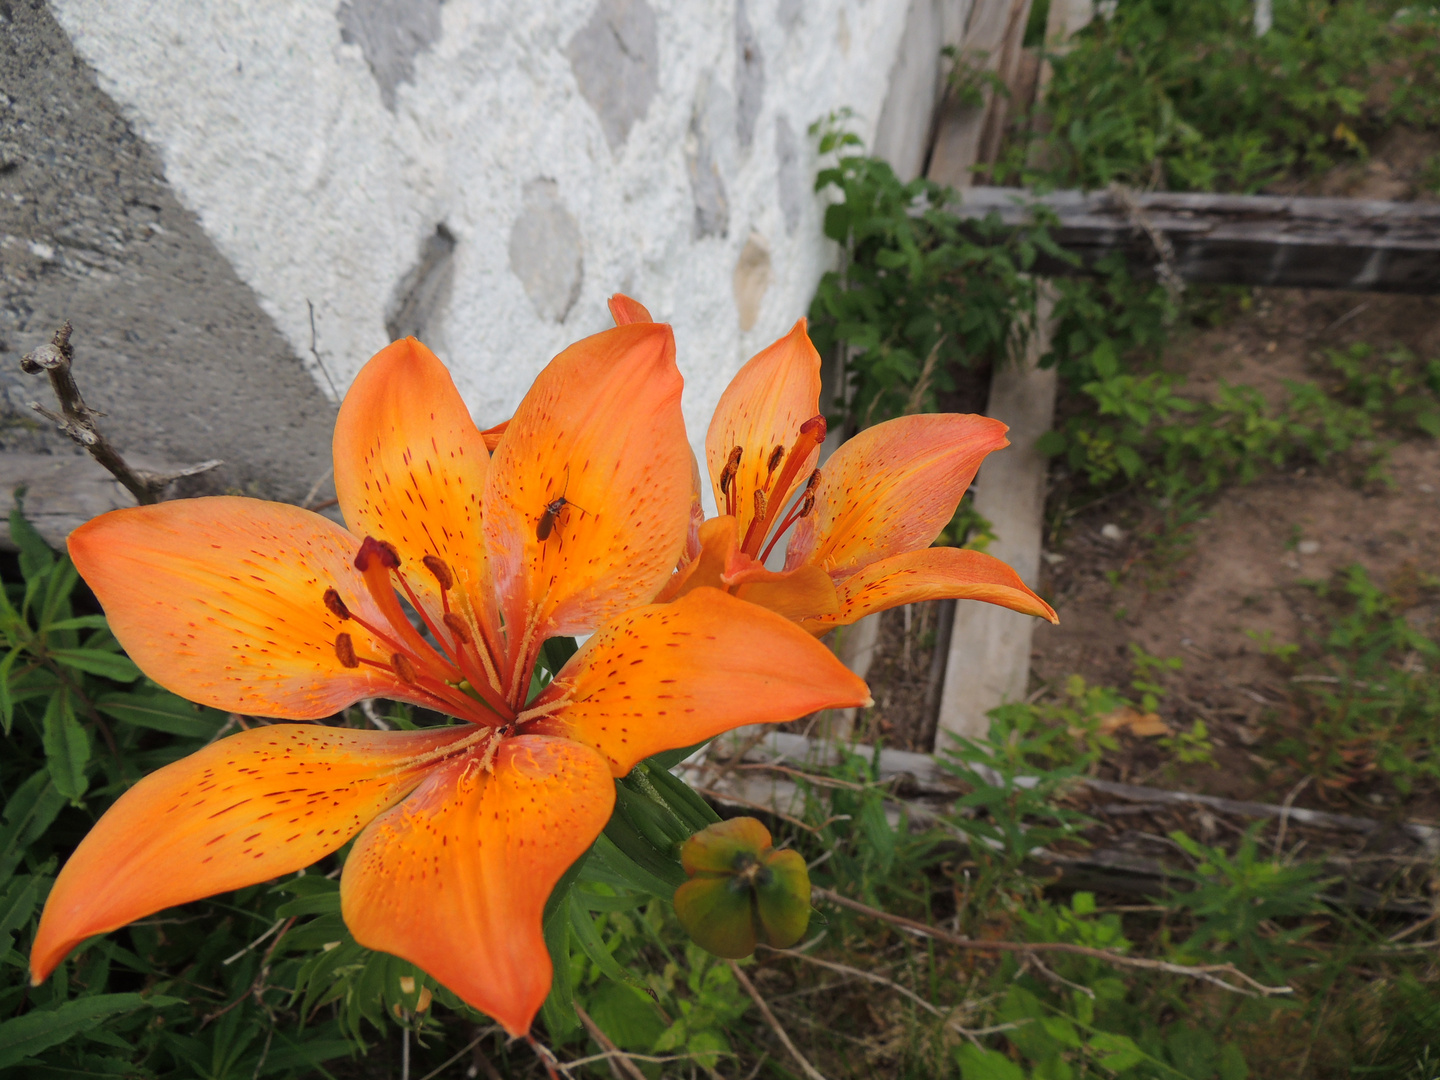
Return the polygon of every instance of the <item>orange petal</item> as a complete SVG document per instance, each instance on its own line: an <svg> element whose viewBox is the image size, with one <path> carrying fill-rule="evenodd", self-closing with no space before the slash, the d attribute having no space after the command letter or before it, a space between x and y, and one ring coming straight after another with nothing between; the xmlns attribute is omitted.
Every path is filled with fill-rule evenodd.
<svg viewBox="0 0 1440 1080"><path fill-rule="evenodd" d="M616 293L608 301L609 309L617 326L621 326L636 323L648 323L654 321L646 307L633 299L620 293Z"/></svg>
<svg viewBox="0 0 1440 1080"><path fill-rule="evenodd" d="M435 756L476 731L470 726L414 732L375 732L302 725L275 725L252 729L224 739L145 777L120 797L83 840L60 873L45 905L30 961L33 981L42 981L78 943L166 908L263 881L303 868L339 848L377 814L394 804L419 782Z"/></svg>
<svg viewBox="0 0 1440 1080"><path fill-rule="evenodd" d="M657 602L668 603L699 587L726 588L725 576L734 568L734 562L739 553L736 519L729 515L703 520L696 531L697 552L667 582L656 598Z"/></svg>
<svg viewBox="0 0 1440 1080"><path fill-rule="evenodd" d="M627 612L594 634L536 701L536 712L549 707L554 713L531 724L529 731L568 737L600 750L617 776L625 775L639 760L661 751L688 746L744 724L787 721L822 708L868 704L869 690L831 652L789 620L713 589L699 588L671 604L647 606Z"/></svg>
<svg viewBox="0 0 1440 1080"><path fill-rule="evenodd" d="M835 615L806 620L803 625L818 636L837 626L848 625L871 613L923 600L947 598L980 600L1059 623L1054 609L1025 585L1017 573L1002 561L977 551L943 547L911 552L875 562L845 580L838 588L840 607Z"/></svg>
<svg viewBox="0 0 1440 1080"><path fill-rule="evenodd" d="M438 612L440 607L438 584L420 561L427 555L437 556L449 566L458 587L449 598L469 615L467 599L482 588L481 502L489 459L485 439L475 426L445 366L422 343L408 337L381 350L357 374L340 409L334 436L335 484L341 510L351 531L358 537L372 536L392 544L398 551L407 583Z"/></svg>
<svg viewBox="0 0 1440 1080"><path fill-rule="evenodd" d="M982 416L958 414L928 414L896 418L863 431L841 446L825 463L813 512L797 525L788 549L787 566L808 562L823 566L838 580L879 559L928 547L951 518L985 455L1008 444L1005 424Z"/></svg>
<svg viewBox="0 0 1440 1080"><path fill-rule="evenodd" d="M346 863L341 882L342 913L359 944L394 954L416 964L466 1001L499 1021L513 1037L525 1034L550 987L552 969L542 932L542 914L551 890L567 868L588 849L608 821L616 793L605 763L591 749L563 740L521 735L503 742L488 772L477 752L439 766L405 802L375 820L360 837Z"/></svg>
<svg viewBox="0 0 1440 1080"><path fill-rule="evenodd" d="M788 452L797 439L801 424L819 414L820 358L806 332L806 319L800 319L790 333L749 360L736 375L722 395L706 436L706 456L717 504L723 514L727 506L726 496L720 489L719 480L734 447L743 449L734 481L734 504L740 535L744 537L755 514L754 494L764 488L770 476L769 463L776 446ZM795 474L803 479L813 470L819 445Z"/></svg>
<svg viewBox="0 0 1440 1080"><path fill-rule="evenodd" d="M797 620L839 614L840 605L835 585L828 574L818 566L801 566L793 570L778 573L766 572L764 577L753 579L735 589L735 595L742 600L759 605L788 619Z"/></svg>
<svg viewBox="0 0 1440 1080"><path fill-rule="evenodd" d="M511 664L533 655L545 637L586 633L617 612L652 599L675 566L686 539L691 503L691 466L680 405L682 381L675 363L673 335L666 324L643 323L610 329L567 348L542 372L520 406L494 456L485 498L485 528L495 590L503 611Z"/></svg>
<svg viewBox="0 0 1440 1080"><path fill-rule="evenodd" d="M293 506L228 496L180 500L112 511L72 531L67 544L75 564L104 607L112 630L130 656L152 679L179 695L228 711L296 719L326 717L364 697L383 696L433 705L389 672L363 665L347 669L336 656L336 635L348 632L358 655L385 658L392 652L352 620L343 621L325 607L324 594L332 586L353 613L380 627L386 623L352 563L360 542L327 518Z"/></svg>
<svg viewBox="0 0 1440 1080"><path fill-rule="evenodd" d="M482 430L480 433L484 440L487 451L493 453L498 444L501 437L511 421L505 420L489 428Z"/></svg>

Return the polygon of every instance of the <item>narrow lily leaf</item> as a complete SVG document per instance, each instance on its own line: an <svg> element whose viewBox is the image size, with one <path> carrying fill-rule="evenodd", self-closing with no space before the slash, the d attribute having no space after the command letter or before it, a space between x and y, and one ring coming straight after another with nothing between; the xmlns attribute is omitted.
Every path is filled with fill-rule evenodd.
<svg viewBox="0 0 1440 1080"><path fill-rule="evenodd" d="M651 759L639 767L664 799L666 804L691 831L698 831L721 820L712 807L690 786L664 768L656 766Z"/></svg>
<svg viewBox="0 0 1440 1080"><path fill-rule="evenodd" d="M27 583L37 579L51 569L55 561L55 555L40 535L23 515L23 492L17 492L14 508L10 512L8 523L11 539L20 550L19 562L22 575Z"/></svg>
<svg viewBox="0 0 1440 1080"><path fill-rule="evenodd" d="M87 673L126 683L135 681L141 674L139 668L127 657L121 654L85 648L51 650L49 655L61 663Z"/></svg>
<svg viewBox="0 0 1440 1080"><path fill-rule="evenodd" d="M76 718L68 693L62 691L50 699L43 720L43 742L51 778L60 794L73 803L78 803L88 785L85 768L90 756L90 746L87 734Z"/></svg>
<svg viewBox="0 0 1440 1080"><path fill-rule="evenodd" d="M5 1068L63 1042L108 1017L145 1006L148 1001L137 993L95 995L66 1002L54 1010L34 1011L0 1024L0 1068Z"/></svg>
<svg viewBox="0 0 1440 1080"><path fill-rule="evenodd" d="M32 916L38 899L38 886L36 877L27 876L15 879L0 900L0 952L8 951L13 934L24 926Z"/></svg>
<svg viewBox="0 0 1440 1080"><path fill-rule="evenodd" d="M108 629L108 621L104 615L87 615L70 618L48 623L43 628L47 631L55 631L71 629Z"/></svg>
<svg viewBox="0 0 1440 1080"><path fill-rule="evenodd" d="M45 594L39 619L40 624L44 626L61 617L67 622L70 615L69 598L79 580L79 571L68 558L53 566L46 578Z"/></svg>
<svg viewBox="0 0 1440 1080"><path fill-rule="evenodd" d="M104 694L95 700L96 707L107 715L132 725L186 737L210 739L224 725L225 715L217 710L200 708L174 695L162 694L143 696L127 693Z"/></svg>
<svg viewBox="0 0 1440 1080"><path fill-rule="evenodd" d="M47 770L40 770L29 777L15 792L7 803L4 814L5 824L0 830L0 882L7 881L23 857L26 848L48 828L67 801L56 788Z"/></svg>
<svg viewBox="0 0 1440 1080"><path fill-rule="evenodd" d="M602 973L614 981L644 989L645 984L627 972L616 960L606 947L595 926L593 918L584 906L584 902L572 893L568 907L572 933L576 942L591 961L595 963Z"/></svg>
<svg viewBox="0 0 1440 1080"><path fill-rule="evenodd" d="M562 902L549 911L543 925L543 932L546 946L552 960L553 975L550 990L541 1008L542 1016L552 1039L556 1041L579 1026L573 1010L574 991L569 960L570 951L569 946L572 922L569 916L569 903Z"/></svg>
<svg viewBox="0 0 1440 1080"><path fill-rule="evenodd" d="M12 728L15 702L10 687L10 678L17 659L21 653L21 649L12 649L0 663L0 721L5 735L9 735Z"/></svg>
<svg viewBox="0 0 1440 1080"><path fill-rule="evenodd" d="M673 872L657 859L654 847L627 826L618 823L617 814L596 842L593 851L596 857L586 869L585 877L590 880L601 881L669 900L684 875L677 863ZM631 851L638 853L644 861L637 861ZM618 835L624 843L625 848L616 840Z"/></svg>

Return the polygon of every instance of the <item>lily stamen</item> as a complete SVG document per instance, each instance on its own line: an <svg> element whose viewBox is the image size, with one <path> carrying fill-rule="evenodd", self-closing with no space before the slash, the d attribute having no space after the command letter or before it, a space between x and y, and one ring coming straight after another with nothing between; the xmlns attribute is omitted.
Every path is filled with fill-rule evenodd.
<svg viewBox="0 0 1440 1080"><path fill-rule="evenodd" d="M827 423L823 415L816 415L801 424L798 435L787 456L777 479L772 488L767 479L768 511L757 502L756 516L747 530L741 549L755 558L766 536L770 534L774 518L788 502L795 481L800 471L826 437Z"/></svg>
<svg viewBox="0 0 1440 1080"><path fill-rule="evenodd" d="M793 524L812 513L815 503L815 492L821 477L821 470L815 469L812 473L806 487L776 528L760 558L761 563L767 559L780 539Z"/></svg>

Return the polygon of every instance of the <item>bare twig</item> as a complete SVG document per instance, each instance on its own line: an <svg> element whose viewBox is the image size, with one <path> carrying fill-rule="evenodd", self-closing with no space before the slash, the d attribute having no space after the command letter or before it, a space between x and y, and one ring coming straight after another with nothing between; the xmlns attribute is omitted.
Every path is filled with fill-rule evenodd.
<svg viewBox="0 0 1440 1080"><path fill-rule="evenodd" d="M931 384L941 348L947 335L942 334L933 345L927 356L920 374L903 411L904 416L921 412L925 396Z"/></svg>
<svg viewBox="0 0 1440 1080"><path fill-rule="evenodd" d="M178 479L206 472L222 464L220 460L211 460L170 473L157 473L131 467L99 430L96 421L102 414L86 405L71 372L73 348L70 342L72 327L68 320L54 335L51 342L24 355L20 362L21 369L29 374L46 373L62 411L58 414L32 401L31 408L54 423L117 479L142 505L155 503L168 485Z"/></svg>
<svg viewBox="0 0 1440 1080"><path fill-rule="evenodd" d="M737 980L753 1000L782 1043L801 1068L802 1072L811 1080L827 1080L804 1056L794 1044L770 1008L751 981L734 961L730 959L728 963Z"/></svg>
<svg viewBox="0 0 1440 1080"><path fill-rule="evenodd" d="M571 1002L574 1010L585 1029L607 1055L607 1062L613 1075L619 1080L622 1073L632 1080L647 1080L644 1074L627 1055L623 1053L594 1021L578 1002Z"/></svg>
<svg viewBox="0 0 1440 1080"><path fill-rule="evenodd" d="M876 909L827 889L812 886L812 900L824 900L959 948L974 950L1033 954L1042 952L1063 953L1090 957L1118 966L1163 972L1204 981L1231 992L1254 997L1268 997L1293 993L1293 987L1273 987L1260 983L1231 964L1187 965L1125 955L1107 950L1069 943L1053 942L1032 943L964 938L917 921ZM1223 975L1239 980L1244 986L1225 980Z"/></svg>
<svg viewBox="0 0 1440 1080"><path fill-rule="evenodd" d="M432 1080L467 1053L477 1048L480 1042L497 1029L494 1025L481 1029L472 1041L437 1068L427 1074L419 1080ZM494 1069L484 1057L480 1059L488 1074L494 1076Z"/></svg>

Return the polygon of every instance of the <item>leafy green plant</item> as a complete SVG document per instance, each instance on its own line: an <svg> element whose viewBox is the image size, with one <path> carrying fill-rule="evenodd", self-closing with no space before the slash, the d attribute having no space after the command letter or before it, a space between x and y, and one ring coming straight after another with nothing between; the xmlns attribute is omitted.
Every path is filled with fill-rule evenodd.
<svg viewBox="0 0 1440 1080"><path fill-rule="evenodd" d="M1097 18L1052 60L1055 75L1039 109L1042 153L1018 143L998 171L1012 182L1098 188L1116 181L1142 188L1252 192L1299 171L1322 171L1338 161L1364 159L1369 140L1398 122L1425 128L1440 120L1439 82L1431 51L1439 17L1429 6L1384 2L1327 3L1322 0L1276 0L1271 32L1256 37L1250 24L1255 6L1247 0L1209 0L1182 4L1173 0L1124 0L1108 18Z"/></svg>
<svg viewBox="0 0 1440 1080"><path fill-rule="evenodd" d="M1362 566L1353 565L1334 580L1312 586L1325 605L1323 626L1296 646L1272 646L1269 651L1291 673L1290 692L1302 722L1285 731L1275 745L1275 753L1335 788L1356 785L1377 774L1388 779L1402 795L1435 789L1440 780L1440 736L1433 719L1440 714L1440 643L1435 629L1407 616L1407 608L1440 587L1440 581L1417 576L1409 585L1407 598L1379 586Z"/></svg>

